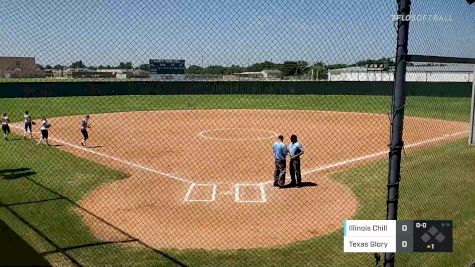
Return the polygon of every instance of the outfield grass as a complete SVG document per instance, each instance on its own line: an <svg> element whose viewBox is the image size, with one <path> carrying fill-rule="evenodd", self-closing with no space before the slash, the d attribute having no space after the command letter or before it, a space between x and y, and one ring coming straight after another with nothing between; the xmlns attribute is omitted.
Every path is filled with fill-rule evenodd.
<svg viewBox="0 0 475 267"><path fill-rule="evenodd" d="M453 219L455 223L455 252L451 254L399 254L398 262L404 266L446 266L453 262L468 265L475 250L475 240L470 237L475 235L473 224L475 217L475 196L473 192L475 181L470 178L475 171L475 166L472 160L475 156L475 149L467 146L465 140L454 143L411 153L404 159L404 173L401 191L400 219ZM241 250L235 251L202 251L198 250L180 251L169 250L164 252L185 263L194 266L214 266L218 265L239 266L259 265L266 266L280 265L291 266L330 266L337 265L352 266L369 265L374 261L371 254L342 254L342 233L340 231L330 235L296 243L282 248ZM78 200L88 191L99 184L126 177L124 174L56 150L35 146L29 142L18 142L2 143L0 154L5 160L1 162L0 169L11 169L23 166L35 172L30 178L72 199ZM72 205L63 199L10 207L19 215L61 247L76 246L99 242L81 222ZM332 179L348 185L358 197L360 206L354 219L384 219L385 207L386 160L351 169L345 172L333 174ZM81 263L90 265L116 262L123 259L127 262L148 265L155 261L172 263L151 250L125 244L109 245L77 249L69 252ZM22 178L0 180L2 192L0 200L4 203L17 203L57 197L58 196ZM4 208L0 208L0 219L4 220L40 252L51 251L54 247L32 231ZM73 188L66 186L71 179L79 179L83 182ZM43 155L50 155L57 158L45 164ZM21 157L31 155L29 162L25 162ZM19 157L7 157L13 153ZM97 175L82 175L86 172Z"/></svg>
<svg viewBox="0 0 475 267"><path fill-rule="evenodd" d="M178 96L95 96L40 98L0 99L1 112L8 112L13 121L23 120L23 112L28 109L34 118L38 118L42 116L54 117L70 115L105 113L131 111L197 109L291 109L362 112L388 114L391 110L391 98L383 96L323 96L317 95L293 96L283 95L279 96L249 95L204 95L194 96L190 95ZM406 105L407 109L406 114L412 116L444 119L449 120L468 121L470 110L470 98L413 97L408 97Z"/></svg>
<svg viewBox="0 0 475 267"><path fill-rule="evenodd" d="M475 149L467 146L466 140L408 153L404 159L400 219L454 219L455 252L451 254L398 254L397 263L401 266L446 266L453 262L460 266L466 266L474 260L475 243L474 239L475 205L475 180L471 179L475 170ZM224 108L311 109L385 113L389 111L390 98L385 97L325 96L117 96L109 97L41 98L27 99L0 99L1 107L7 110L14 120L21 120L23 111L28 108L35 116L45 112L51 117L77 114L140 110ZM3 172L0 181L0 202L6 204L29 202L59 198L58 193L74 201L82 199L86 194L102 184L126 178L126 174L55 149L36 145L31 141L16 140L9 142L0 142L0 170L23 169L12 173ZM343 233L339 231L329 235L295 243L281 248L238 250L237 251L169 250L162 252L188 265L197 266L276 266L368 266L374 263L372 254L343 254ZM39 252L53 251L56 247L31 229L36 228L56 245L62 247L81 246L99 241L82 223L74 205L65 200L48 201L5 207L0 207L0 217ZM333 174L331 178L350 187L359 199L358 212L354 219L384 219L387 176L387 161L383 160L343 172ZM70 250L68 254L84 265L128 264L135 265L173 265L167 257L142 246L126 244L107 244ZM407 115L464 121L468 120L470 98L445 98L413 97L408 100ZM47 259L56 262L68 262L61 254L50 254ZM32 181L51 188L53 192L45 189ZM15 214L26 220L29 226L20 221Z"/></svg>

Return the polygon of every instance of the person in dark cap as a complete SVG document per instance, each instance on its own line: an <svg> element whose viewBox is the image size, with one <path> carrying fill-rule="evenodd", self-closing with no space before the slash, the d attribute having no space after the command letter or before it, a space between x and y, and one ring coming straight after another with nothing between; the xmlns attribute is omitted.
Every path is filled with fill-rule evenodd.
<svg viewBox="0 0 475 267"><path fill-rule="evenodd" d="M300 159L300 158L304 153L304 149L300 143L299 143L296 135L295 134L290 137L291 142L288 147L288 149L290 157L290 170L291 182L288 186L292 186L301 187L302 185Z"/></svg>

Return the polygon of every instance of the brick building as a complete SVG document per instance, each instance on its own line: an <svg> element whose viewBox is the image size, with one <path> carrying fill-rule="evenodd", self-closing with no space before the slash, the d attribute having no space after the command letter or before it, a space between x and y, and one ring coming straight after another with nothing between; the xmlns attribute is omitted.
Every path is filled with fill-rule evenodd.
<svg viewBox="0 0 475 267"><path fill-rule="evenodd" d="M0 57L0 79L7 78L40 78L45 77L44 72L38 69L34 57Z"/></svg>

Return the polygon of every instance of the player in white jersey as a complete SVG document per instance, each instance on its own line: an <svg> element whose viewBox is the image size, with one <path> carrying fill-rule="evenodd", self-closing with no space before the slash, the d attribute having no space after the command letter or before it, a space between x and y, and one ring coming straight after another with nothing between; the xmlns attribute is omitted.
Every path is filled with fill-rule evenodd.
<svg viewBox="0 0 475 267"><path fill-rule="evenodd" d="M44 139L47 146L48 144L49 146L48 139L48 130L51 126L48 122L46 117L43 117L41 124L40 130L41 132L41 138L37 144L39 145Z"/></svg>
<svg viewBox="0 0 475 267"><path fill-rule="evenodd" d="M26 139L29 132L30 136L30 140L31 139L33 138L32 125L35 125L35 123L32 119L29 113L29 111L25 111L24 118L24 139Z"/></svg>
<svg viewBox="0 0 475 267"><path fill-rule="evenodd" d="M10 134L9 121L10 123L9 118L7 113L4 113L2 117L2 130L4 134L4 140L8 140L8 135Z"/></svg>
<svg viewBox="0 0 475 267"><path fill-rule="evenodd" d="M81 145L83 146L87 146L87 143L86 143L89 137L87 129L91 127L89 123L89 120L90 116L88 115L84 115L86 116L82 119L81 124L80 130L83 136L83 140L81 141Z"/></svg>

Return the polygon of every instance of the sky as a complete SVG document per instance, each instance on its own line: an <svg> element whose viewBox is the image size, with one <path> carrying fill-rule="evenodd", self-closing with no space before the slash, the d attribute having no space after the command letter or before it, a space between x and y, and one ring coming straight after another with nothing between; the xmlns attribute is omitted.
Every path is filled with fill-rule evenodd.
<svg viewBox="0 0 475 267"><path fill-rule="evenodd" d="M20 0L0 0L0 56L34 56L39 64L58 64L69 65L74 61L81 60L87 65L118 65L120 61L131 61L136 65L148 62L149 58L185 59L187 64L228 66L234 64L244 66L263 61L282 62L286 60L304 60L311 63L320 62L327 64L350 63L369 58L394 57L396 45L396 31L392 15L396 14L396 0L221 0L56 0L41 1ZM475 57L475 5L469 6L465 0L412 0L412 14L445 16L449 21L413 21L410 26L409 53L444 56Z"/></svg>

